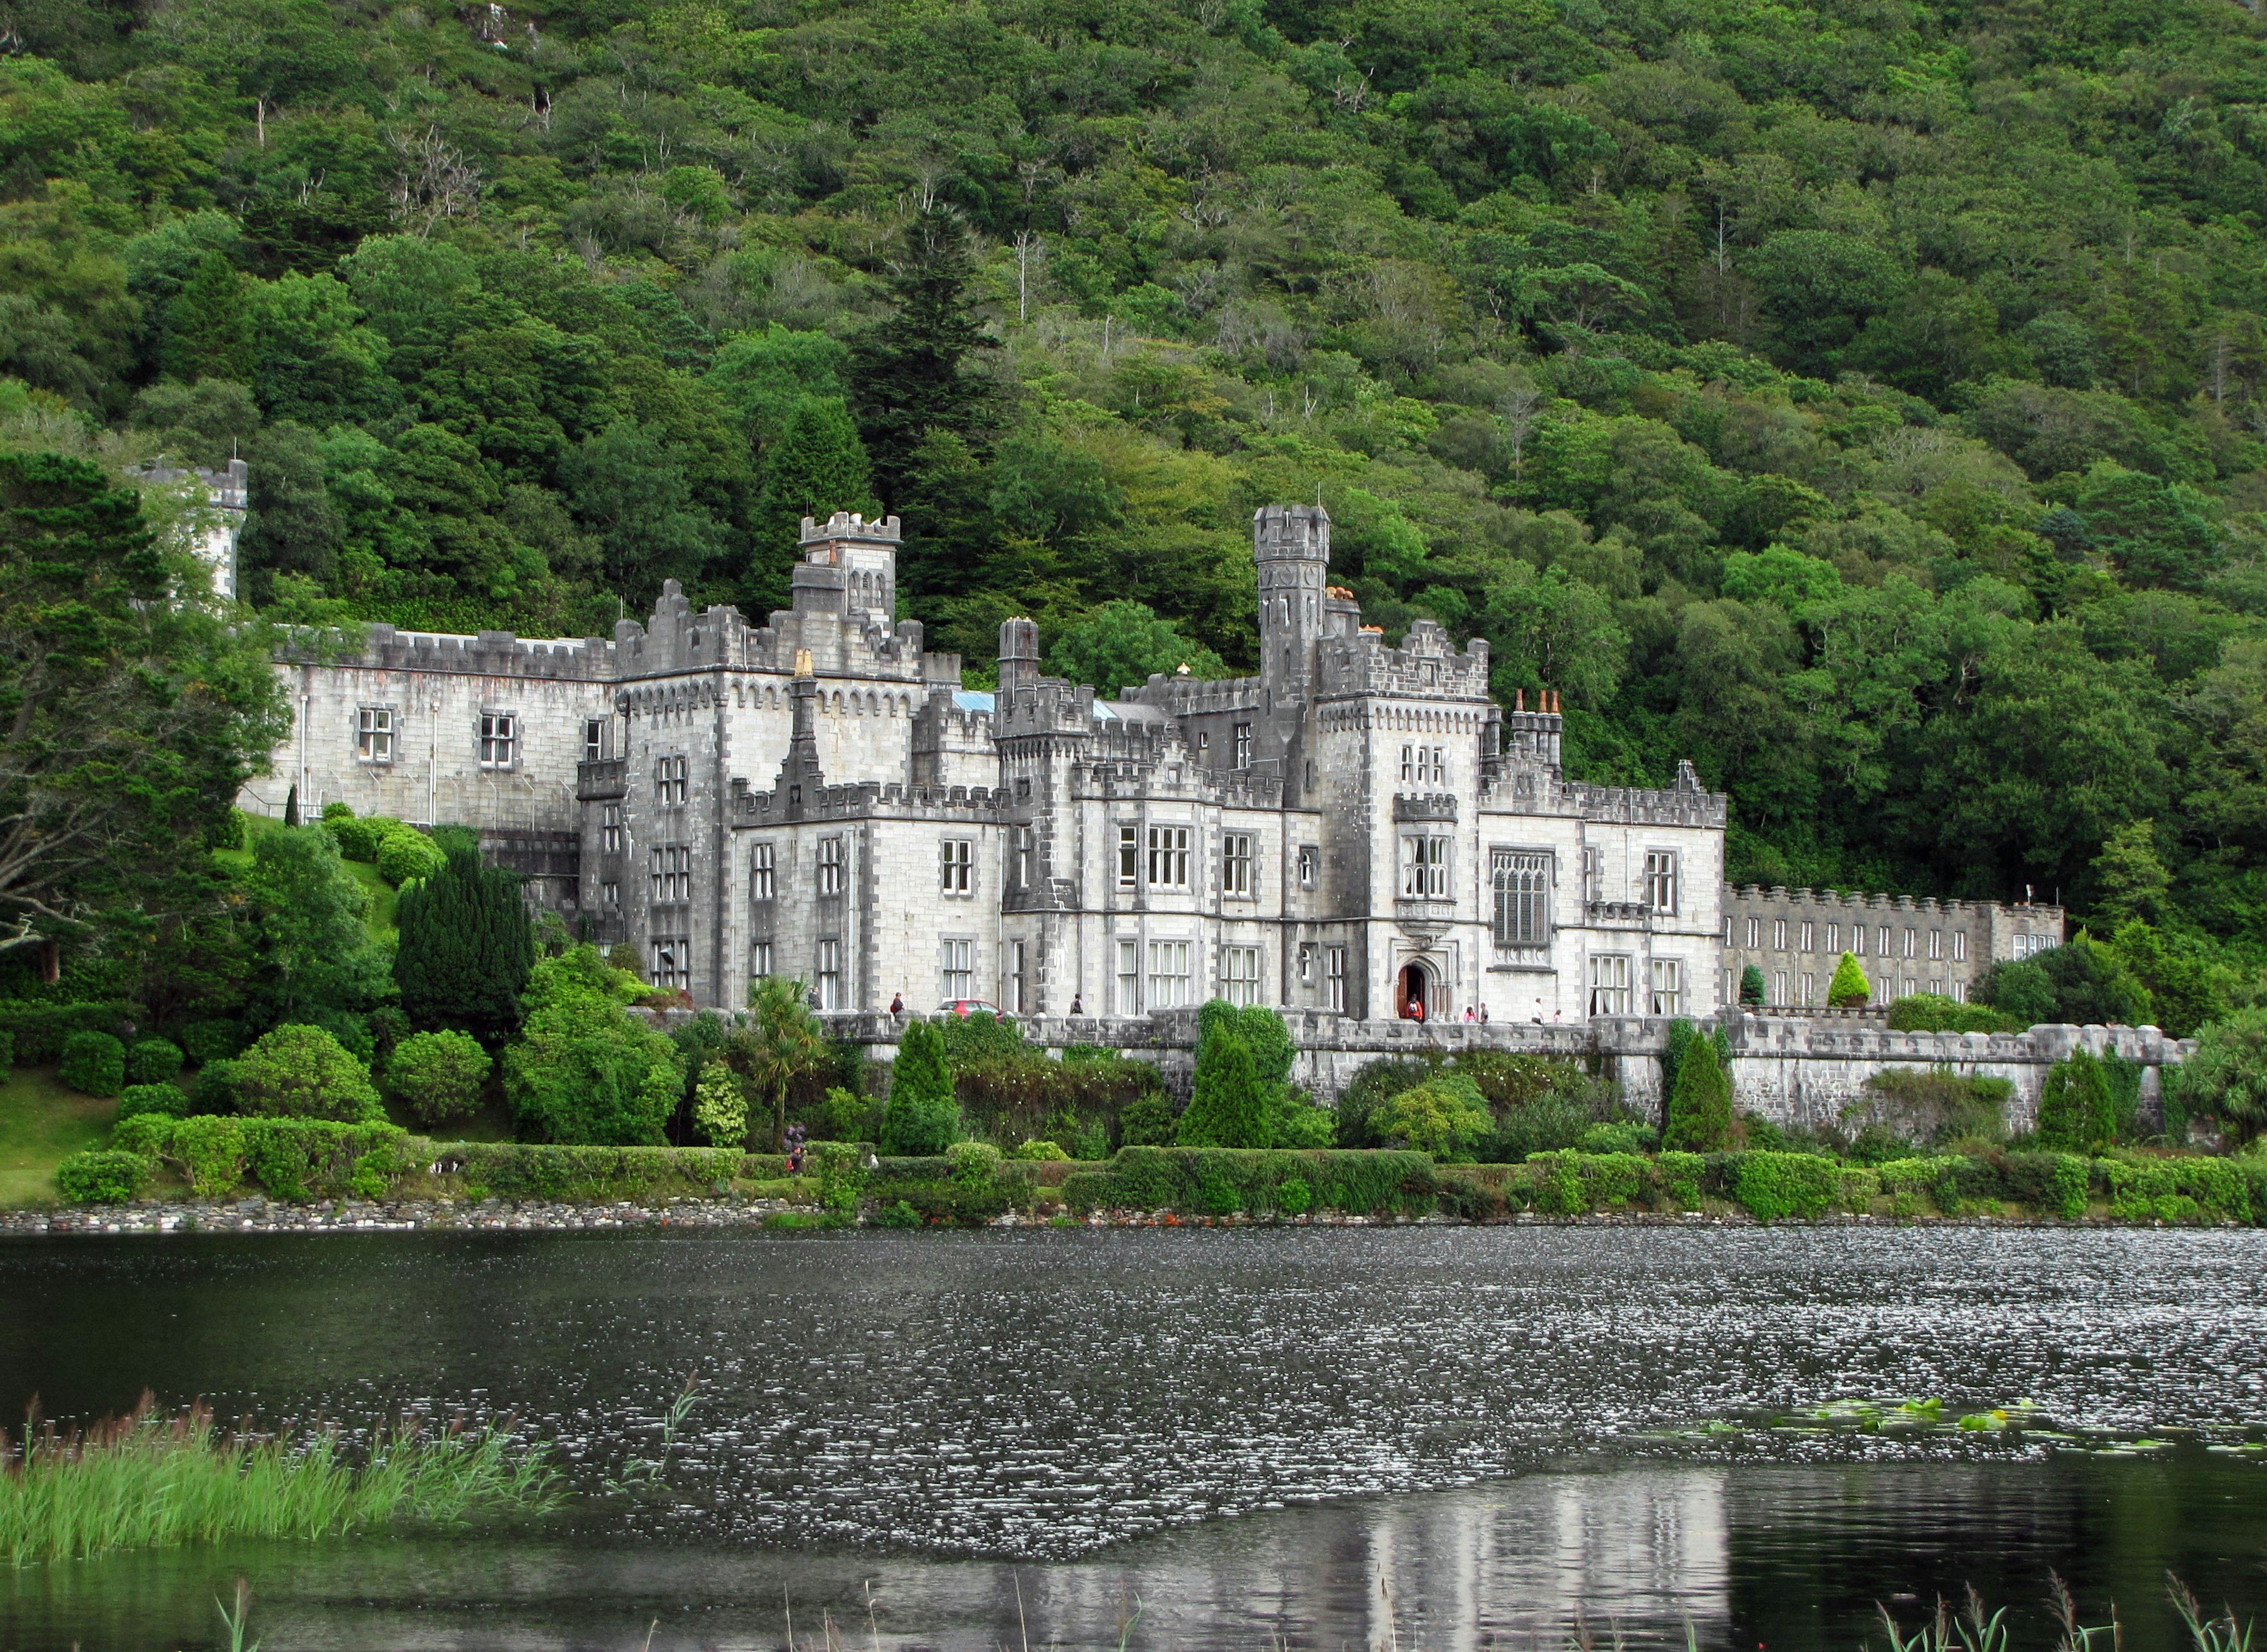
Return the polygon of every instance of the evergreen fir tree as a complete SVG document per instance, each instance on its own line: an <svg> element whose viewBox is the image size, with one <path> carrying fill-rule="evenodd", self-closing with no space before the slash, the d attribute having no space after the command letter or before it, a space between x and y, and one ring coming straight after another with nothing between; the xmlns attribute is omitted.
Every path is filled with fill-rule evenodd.
<svg viewBox="0 0 2267 1652"><path fill-rule="evenodd" d="M906 1027L892 1071L890 1093L884 1107L880 1147L886 1153L921 1156L939 1154L959 1136L959 1117L953 1078L947 1062L946 1042L943 1030L935 1022L915 1020Z"/></svg>
<svg viewBox="0 0 2267 1652"><path fill-rule="evenodd" d="M760 616L788 605L791 570L799 556L800 523L806 515L823 523L838 509L870 513L877 508L872 497L872 469L845 401L838 397L804 396L790 407L779 437L764 450L762 486L753 515L754 541L747 592L752 614Z"/></svg>
<svg viewBox="0 0 2267 1652"><path fill-rule="evenodd" d="M421 1028L460 1027L492 1044L503 1041L520 1023L520 999L533 964L533 932L516 874L486 862L474 848L452 848L441 872L403 889L396 914L400 938L393 971L406 1014Z"/></svg>
<svg viewBox="0 0 2267 1652"><path fill-rule="evenodd" d="M971 269L958 223L946 209L933 205L921 212L906 232L906 257L890 282L895 309L854 340L850 376L857 419L885 506L896 510L923 439L933 430L970 437L985 424L993 397L989 381L962 370L969 355L997 345L983 330L967 292Z"/></svg>
<svg viewBox="0 0 2267 1652"><path fill-rule="evenodd" d="M282 821L286 828L296 828L301 823L297 786L294 783L288 791Z"/></svg>
<svg viewBox="0 0 2267 1652"><path fill-rule="evenodd" d="M1739 984L1738 1001L1742 1006L1762 1006L1765 1002L1766 990L1764 974L1760 967L1750 964L1743 969Z"/></svg>
<svg viewBox="0 0 2267 1652"><path fill-rule="evenodd" d="M1701 1152L1722 1151L1730 1146L1733 1119L1732 1095L1728 1070L1716 1042L1695 1035L1685 1049L1668 1104L1662 1144L1664 1150Z"/></svg>
<svg viewBox="0 0 2267 1652"><path fill-rule="evenodd" d="M221 253L210 252L201 261L183 289L166 308L162 356L165 375L190 384L206 376L248 384L255 366L253 326L246 278Z"/></svg>
<svg viewBox="0 0 2267 1652"><path fill-rule="evenodd" d="M1852 953L1843 952L1829 986L1828 1003L1831 1008L1863 1008L1871 998L1871 987L1862 968Z"/></svg>
<svg viewBox="0 0 2267 1652"><path fill-rule="evenodd" d="M1236 1010L1222 1001L1219 1014L1207 1027L1201 1013L1200 1041L1191 1103L1181 1119L1177 1139L1179 1145L1244 1148L1270 1146L1273 1129L1251 1046L1240 1034Z"/></svg>
<svg viewBox="0 0 2267 1652"><path fill-rule="evenodd" d="M2076 1153L2096 1153L2115 1144L2117 1135L2117 1107L2102 1062L2082 1048L2051 1067L2043 1081L2036 1128L2036 1144L2042 1148Z"/></svg>

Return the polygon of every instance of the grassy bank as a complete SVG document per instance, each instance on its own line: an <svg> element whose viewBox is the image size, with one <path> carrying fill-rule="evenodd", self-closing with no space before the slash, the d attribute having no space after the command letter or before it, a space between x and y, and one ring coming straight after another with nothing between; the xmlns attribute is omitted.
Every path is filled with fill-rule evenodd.
<svg viewBox="0 0 2267 1652"><path fill-rule="evenodd" d="M117 1106L115 1100L85 1097L62 1085L53 1067L19 1067L0 1085L0 1209L49 1204L56 1198L55 1168L67 1155L105 1144Z"/></svg>
<svg viewBox="0 0 2267 1652"><path fill-rule="evenodd" d="M405 1420L380 1436L360 1462L352 1461L334 1432L260 1438L224 1433L202 1407L168 1417L153 1414L146 1404L136 1413L71 1435L26 1428L0 1466L0 1551L13 1565L241 1537L311 1539L405 1521L451 1524L480 1516L547 1508L555 1503L557 1478L539 1448L523 1448L501 1429L437 1430Z"/></svg>

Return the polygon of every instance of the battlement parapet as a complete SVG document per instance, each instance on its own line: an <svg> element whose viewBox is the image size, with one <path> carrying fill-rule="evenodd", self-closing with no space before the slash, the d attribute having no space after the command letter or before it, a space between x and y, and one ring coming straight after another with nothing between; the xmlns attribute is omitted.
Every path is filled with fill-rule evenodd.
<svg viewBox="0 0 2267 1652"><path fill-rule="evenodd" d="M335 669L422 672L608 683L615 678L615 645L599 639L525 640L510 632L485 631L473 635L406 631L379 621L365 626L360 648L338 651L312 632L297 632L277 651L284 663L330 666Z"/></svg>

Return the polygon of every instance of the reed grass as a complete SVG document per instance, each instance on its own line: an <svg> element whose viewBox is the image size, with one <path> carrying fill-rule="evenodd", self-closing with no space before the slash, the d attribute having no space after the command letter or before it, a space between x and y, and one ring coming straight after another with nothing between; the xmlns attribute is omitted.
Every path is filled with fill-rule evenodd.
<svg viewBox="0 0 2267 1652"><path fill-rule="evenodd" d="M311 1539L405 1521L454 1524L476 1516L548 1509L558 1502L558 1477L540 1447L525 1447L503 1427L436 1427L406 1416L379 1431L358 1462L334 1427L268 1436L221 1430L203 1406L160 1415L146 1394L133 1414L67 1432L27 1421L19 1441L0 1434L0 1552L14 1566L132 1549L246 1537Z"/></svg>

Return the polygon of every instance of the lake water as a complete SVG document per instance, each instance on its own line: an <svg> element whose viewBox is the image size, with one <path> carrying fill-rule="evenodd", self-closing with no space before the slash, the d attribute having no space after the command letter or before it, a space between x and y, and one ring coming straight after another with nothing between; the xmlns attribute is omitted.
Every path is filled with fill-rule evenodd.
<svg viewBox="0 0 2267 1652"><path fill-rule="evenodd" d="M2244 1616L2267 1609L2267 1461L2222 1448L2267 1436L2267 1237L2246 1232L1434 1228L884 1234L189 1236L0 1244L0 1407L71 1418L200 1397L266 1426L328 1417L356 1429L403 1406L433 1415L509 1414L560 1449L583 1495L561 1516L510 1530L185 1550L0 1573L0 1648L158 1648L211 1643L214 1595L244 1575L268 1648L759 1648L797 1643L987 1648L1559 1648L1581 1613L1598 1641L1737 1647L1856 1648L1882 1600L1909 1619L1970 1581L2019 1619L2017 1647L2053 1644L2038 1604L2058 1571L2093 1623L2117 1610L2133 1652L2176 1645L2161 1589L2168 1568ZM1956 1412L2032 1401L2058 1430L2169 1441L2124 1456L2029 1430L1881 1432L1749 1426L1841 1399L1939 1395ZM661 1495L605 1496L601 1482L655 1448L661 1416L689 1376L698 1398Z"/></svg>

